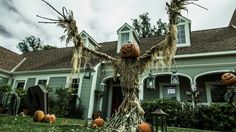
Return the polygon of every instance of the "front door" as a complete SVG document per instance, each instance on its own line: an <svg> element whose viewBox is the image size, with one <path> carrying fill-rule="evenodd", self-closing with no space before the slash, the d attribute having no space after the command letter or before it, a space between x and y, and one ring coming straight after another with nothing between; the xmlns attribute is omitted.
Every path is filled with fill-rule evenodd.
<svg viewBox="0 0 236 132"><path fill-rule="evenodd" d="M112 97L112 104L111 113L112 115L116 112L114 111L117 111L119 107L123 100L123 98L122 91L120 86L113 86Z"/></svg>

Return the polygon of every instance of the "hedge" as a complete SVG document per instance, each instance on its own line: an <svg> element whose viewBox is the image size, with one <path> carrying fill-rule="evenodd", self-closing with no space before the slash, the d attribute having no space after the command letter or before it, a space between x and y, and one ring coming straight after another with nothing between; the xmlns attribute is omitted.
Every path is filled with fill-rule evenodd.
<svg viewBox="0 0 236 132"><path fill-rule="evenodd" d="M162 110L168 114L167 118L167 122L168 126L181 127L189 128L202 129L208 130L227 131L232 131L236 126L236 105L234 104L212 104L208 106L204 105L199 105L195 108L192 108L190 104L184 103L184 104L179 102L175 100L167 99L156 99L154 100L150 100L144 101L142 102L142 106L145 111L145 117L147 122L151 123L152 121L152 117L151 112L155 111L158 108L162 109Z"/></svg>

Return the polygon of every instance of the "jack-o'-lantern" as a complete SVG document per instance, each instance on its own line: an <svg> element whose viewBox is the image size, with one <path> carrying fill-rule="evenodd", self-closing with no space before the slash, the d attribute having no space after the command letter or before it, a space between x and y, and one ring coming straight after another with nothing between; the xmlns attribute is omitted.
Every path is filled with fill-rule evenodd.
<svg viewBox="0 0 236 132"><path fill-rule="evenodd" d="M136 58L140 56L140 49L138 45L133 43L126 43L128 44L123 44L120 50L120 54L121 58Z"/></svg>
<svg viewBox="0 0 236 132"><path fill-rule="evenodd" d="M236 83L236 76L234 74L230 73L224 73L221 77L221 78L225 85L231 85Z"/></svg>
<svg viewBox="0 0 236 132"><path fill-rule="evenodd" d="M149 124L148 123L144 123L144 122L138 125L139 132L152 132L152 130Z"/></svg>

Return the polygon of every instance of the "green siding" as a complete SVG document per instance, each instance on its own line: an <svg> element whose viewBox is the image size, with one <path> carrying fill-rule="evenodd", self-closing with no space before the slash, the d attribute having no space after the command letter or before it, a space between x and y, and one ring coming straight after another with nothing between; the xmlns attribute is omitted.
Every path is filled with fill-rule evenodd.
<svg viewBox="0 0 236 132"><path fill-rule="evenodd" d="M83 83L81 89L81 93L80 97L81 101L82 104L85 108L83 116L83 118L87 118L88 112L89 107L93 107L94 106L89 106L91 89L93 76L89 79L87 79L83 78Z"/></svg>
<svg viewBox="0 0 236 132"><path fill-rule="evenodd" d="M49 80L48 87L57 88L65 88L66 82L66 77L51 77Z"/></svg>
<svg viewBox="0 0 236 132"><path fill-rule="evenodd" d="M36 81L36 78L28 78L28 79L26 83L25 89L27 89L32 86L34 86Z"/></svg>
<svg viewBox="0 0 236 132"><path fill-rule="evenodd" d="M4 77L1 77L0 75L0 86L6 85L7 84L9 79Z"/></svg>

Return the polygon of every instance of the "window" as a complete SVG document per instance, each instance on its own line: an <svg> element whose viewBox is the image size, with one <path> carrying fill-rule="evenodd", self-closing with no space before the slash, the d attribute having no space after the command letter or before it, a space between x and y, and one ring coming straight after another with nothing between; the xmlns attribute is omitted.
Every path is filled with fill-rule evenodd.
<svg viewBox="0 0 236 132"><path fill-rule="evenodd" d="M79 79L75 78L73 78L72 81L71 87L77 95L78 92L79 84Z"/></svg>
<svg viewBox="0 0 236 132"><path fill-rule="evenodd" d="M227 87L224 85L211 85L210 89L212 102L218 102L216 103L222 102L226 102L224 96L225 95L227 91Z"/></svg>
<svg viewBox="0 0 236 132"><path fill-rule="evenodd" d="M124 43L128 43L129 41L129 33L121 33L121 43L123 44Z"/></svg>
<svg viewBox="0 0 236 132"><path fill-rule="evenodd" d="M163 98L177 99L176 88L176 86L175 86L169 85L171 86L164 86L163 89Z"/></svg>
<svg viewBox="0 0 236 132"><path fill-rule="evenodd" d="M46 86L47 80L38 80L38 85L41 85Z"/></svg>
<svg viewBox="0 0 236 132"><path fill-rule="evenodd" d="M185 25L180 25L178 26L177 27L178 31L177 38L177 44L185 44L186 42L185 29Z"/></svg>
<svg viewBox="0 0 236 132"><path fill-rule="evenodd" d="M83 42L84 47L86 44L86 39L84 37L82 40Z"/></svg>
<svg viewBox="0 0 236 132"><path fill-rule="evenodd" d="M24 88L25 82L26 81L17 81L16 89L20 88Z"/></svg>

